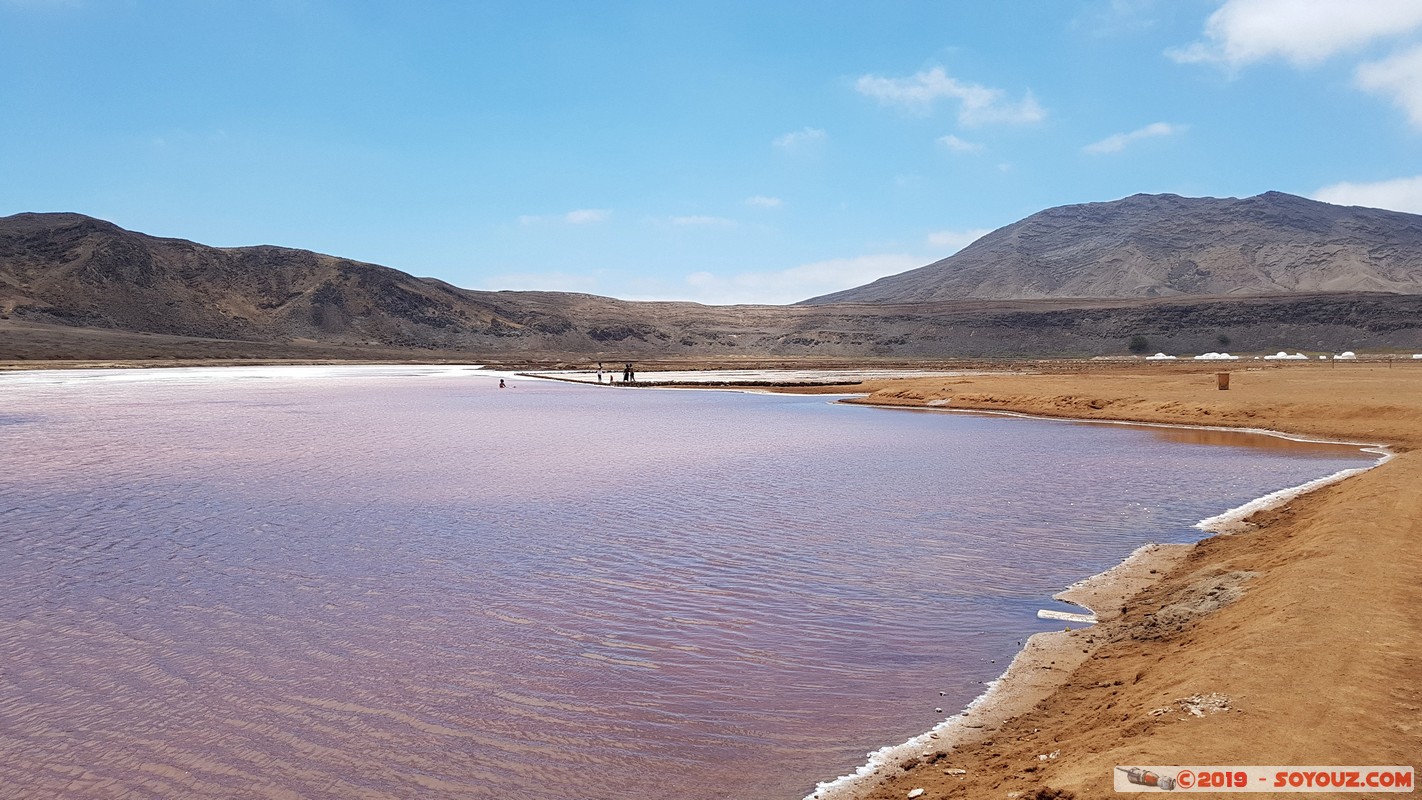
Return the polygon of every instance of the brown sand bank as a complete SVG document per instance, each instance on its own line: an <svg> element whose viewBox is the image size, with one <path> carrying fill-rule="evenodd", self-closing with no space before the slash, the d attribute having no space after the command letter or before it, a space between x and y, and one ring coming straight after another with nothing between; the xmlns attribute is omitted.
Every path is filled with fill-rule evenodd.
<svg viewBox="0 0 1422 800"><path fill-rule="evenodd" d="M1309 436L1388 444L1400 455L1380 467L1252 516L1250 532L1215 537L1144 559L1132 579L1087 601L1102 617L1097 626L1032 639L1036 647L1012 665L1027 690L1007 689L1002 722L979 707L965 743L949 747L942 736L882 770L888 779L857 797L903 798L919 787L923 798L1114 797L1111 772L1115 765L1422 765L1422 508L1422 364L1290 365L1257 369L1234 366L1230 390L1217 390L1214 369L1147 367L1046 375L999 375L880 383L863 402L989 410L1064 417L1272 429Z"/></svg>

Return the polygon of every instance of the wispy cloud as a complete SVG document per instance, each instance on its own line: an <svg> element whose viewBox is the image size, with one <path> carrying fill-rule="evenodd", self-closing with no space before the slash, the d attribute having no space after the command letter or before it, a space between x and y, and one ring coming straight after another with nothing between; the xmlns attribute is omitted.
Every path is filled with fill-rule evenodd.
<svg viewBox="0 0 1422 800"><path fill-rule="evenodd" d="M1106 2L1089 4L1081 14L1070 23L1071 28L1098 37L1106 37L1135 34L1156 27L1158 23L1157 15L1160 0L1110 0Z"/></svg>
<svg viewBox="0 0 1422 800"><path fill-rule="evenodd" d="M1321 188L1312 194L1313 199L1340 205L1349 205L1379 208L1422 215L1422 176L1417 176L1367 183L1342 182Z"/></svg>
<svg viewBox="0 0 1422 800"><path fill-rule="evenodd" d="M957 153L974 153L981 152L985 149L983 144L966 141L954 135L947 135L937 139L938 143L950 150Z"/></svg>
<svg viewBox="0 0 1422 800"><path fill-rule="evenodd" d="M564 221L570 224L588 224L604 222L610 218L612 212L607 209L580 209L571 211L564 215Z"/></svg>
<svg viewBox="0 0 1422 800"><path fill-rule="evenodd" d="M824 129L806 127L798 131L794 131L781 135L773 140L773 145L777 148L787 152L800 153L810 152L818 149L828 140L828 134Z"/></svg>
<svg viewBox="0 0 1422 800"><path fill-rule="evenodd" d="M706 227L730 227L736 224L734 220L722 217L699 215L677 216L669 218L672 225L679 226Z"/></svg>
<svg viewBox="0 0 1422 800"><path fill-rule="evenodd" d="M1415 0L1353 0L1349 2L1330 0L1229 0L1208 18L1202 40L1166 51L1169 57L1181 63L1219 63L1235 67L1272 58L1282 58L1296 65L1307 65L1320 62L1337 53L1358 48L1376 40L1401 35L1422 26L1422 3Z"/></svg>
<svg viewBox="0 0 1422 800"><path fill-rule="evenodd" d="M871 74L862 76L854 83L857 91L886 105L896 106L915 113L928 114L942 98L959 102L958 120L963 124L972 126L993 123L1029 124L1045 119L1046 113L1029 90L1020 101L1010 101L1003 90L958 80L946 74L944 68L936 67L904 78L890 78Z"/></svg>
<svg viewBox="0 0 1422 800"><path fill-rule="evenodd" d="M1132 143L1144 139L1176 135L1186 130L1187 126L1162 122L1157 122L1127 133L1118 133L1084 147L1084 152L1095 154L1105 154L1119 152Z"/></svg>
<svg viewBox="0 0 1422 800"><path fill-rule="evenodd" d="M774 209L782 207L783 203L781 198L757 195L746 199L745 204L752 207L767 209Z"/></svg>
<svg viewBox="0 0 1422 800"><path fill-rule="evenodd" d="M985 235L990 233L992 229L980 228L960 231L947 230L930 233L927 237L927 243L943 252L943 257L955 253Z"/></svg>
<svg viewBox="0 0 1422 800"><path fill-rule="evenodd" d="M703 271L689 274L684 281L697 301L715 304L788 304L815 296L856 286L922 265L924 261L921 257L904 254L876 254L857 257L820 261L775 271L743 272L725 276Z"/></svg>
<svg viewBox="0 0 1422 800"><path fill-rule="evenodd" d="M1361 88L1389 98L1406 113L1413 127L1422 129L1422 44L1381 61L1362 64L1356 69L1356 81Z"/></svg>
<svg viewBox="0 0 1422 800"><path fill-rule="evenodd" d="M559 215L521 215L517 219L520 224L525 226L551 222L558 222L575 225L584 225L604 222L611 218L613 212L608 209L578 209Z"/></svg>

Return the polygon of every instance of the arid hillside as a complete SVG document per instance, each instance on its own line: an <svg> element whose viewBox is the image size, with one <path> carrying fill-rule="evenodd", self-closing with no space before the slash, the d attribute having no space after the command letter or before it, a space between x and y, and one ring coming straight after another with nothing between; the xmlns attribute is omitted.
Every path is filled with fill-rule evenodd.
<svg viewBox="0 0 1422 800"><path fill-rule="evenodd" d="M1340 292L1422 293L1422 216L1368 208L1336 206L1274 191L1245 199L1189 198L1172 195L1135 195L1117 201L1064 206L1045 210L988 234L949 258L859 287L806 300L805 304L922 302L953 299L1138 298Z"/></svg>
<svg viewBox="0 0 1422 800"><path fill-rule="evenodd" d="M1369 292L1099 300L943 300L909 303L852 303L786 306L712 306L672 302L642 303L571 293L471 291L373 264L280 247L216 248L178 239L152 237L78 214L21 214L0 219L0 360L181 357L242 358L396 358L414 355L485 359L748 358L930 358L1124 355L1129 341L1141 336L1151 349L1193 353L1217 349L1222 336L1237 350L1422 349L1422 295Z"/></svg>

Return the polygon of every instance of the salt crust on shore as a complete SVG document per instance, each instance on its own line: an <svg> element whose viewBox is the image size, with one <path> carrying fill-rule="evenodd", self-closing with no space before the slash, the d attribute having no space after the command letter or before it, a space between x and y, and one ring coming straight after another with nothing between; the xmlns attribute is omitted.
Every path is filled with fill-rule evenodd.
<svg viewBox="0 0 1422 800"><path fill-rule="evenodd" d="M477 364L462 365L300 365L167 367L150 369L114 368L23 370L0 372L0 385L70 385L80 383L127 383L150 382L172 384L196 384L248 380L305 380L378 377L419 377L442 378L473 377L512 377L514 373L488 370Z"/></svg>
<svg viewBox="0 0 1422 800"><path fill-rule="evenodd" d="M987 689L959 713L931 729L900 744L886 746L867 755L866 762L854 772L819 784L804 800L852 800L876 784L894 764L939 751L950 751L961 745L985 739L1004 722L1034 706L1054 689L1059 680L1087 658L1068 631L1050 631L1032 634L1001 676L987 684ZM1057 599L1086 609L1101 618L1111 618L1109 610L1154 581L1155 573L1163 573L1182 558L1191 545L1146 544L1132 553L1127 559L1105 571L1084 579L1053 596Z"/></svg>
<svg viewBox="0 0 1422 800"><path fill-rule="evenodd" d="M963 711L923 733L897 745L889 745L867 754L866 762L854 772L818 784L803 800L855 800L880 782L892 765L938 752L949 752L961 745L982 740L1012 718L1026 712L1053 691L1061 680L1090 656L1089 648L1082 648L1069 629L1032 634L1001 676L988 683L986 691L970 702ZM1355 445L1381 458L1368 467L1344 470L1261 497L1196 523L1195 528L1214 534L1233 534L1247 529L1244 520L1255 513L1285 504L1294 498L1380 466L1395 457L1384 445L1298 436L1271 430L1109 420L1080 420L992 410L955 410L933 405L934 410L952 413L989 414L1034 419L1167 428L1180 428L1262 434L1295 441ZM1121 603L1152 584L1182 560L1194 544L1151 544L1143 545L1117 565L1073 584L1052 598L1083 608L1099 621L1114 618Z"/></svg>
<svg viewBox="0 0 1422 800"><path fill-rule="evenodd" d="M1376 454L1380 457L1375 463L1366 467L1343 470L1294 487L1287 487L1200 521L1193 527L1211 533L1234 533L1248 528L1243 521L1255 513L1284 504L1297 497L1367 471L1390 461L1396 455L1389 448L1381 444L1302 436L1260 428L1243 428L1098 419L1076 419L1036 415L1007 411L964 409L947 409L937 405L938 401L928 401L927 407L967 414L982 414L1078 423L1203 430L1265 435L1287 440L1300 442L1357 446L1364 452ZM897 409L901 406L885 406Z"/></svg>

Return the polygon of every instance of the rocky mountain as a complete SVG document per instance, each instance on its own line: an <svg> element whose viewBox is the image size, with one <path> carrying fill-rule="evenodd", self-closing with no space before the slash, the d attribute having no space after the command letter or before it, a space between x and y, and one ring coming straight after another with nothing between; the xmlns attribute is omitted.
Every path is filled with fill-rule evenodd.
<svg viewBox="0 0 1422 800"><path fill-rule="evenodd" d="M191 336L242 338L274 336L377 340L389 344L426 345L439 330L499 330L505 327L562 323L527 315L501 315L496 305L439 281L419 279L393 269L304 251L277 247L214 248L183 240L153 237L123 229L111 223L75 214L22 214L0 219L0 313L37 321Z"/></svg>
<svg viewBox="0 0 1422 800"><path fill-rule="evenodd" d="M762 358L913 359L1124 354L1129 340L1144 336L1152 348L1181 352L1213 350L1223 335L1245 350L1394 348L1422 351L1422 295L1348 292L1212 298L982 300L960 299L927 302L774 306L705 306L693 303L640 303L566 292L475 292L377 265L281 247L215 248L184 240L148 236L78 214L21 214L0 219L0 361L25 359L258 358L451 358L482 361L689 358L731 361Z"/></svg>
<svg viewBox="0 0 1422 800"><path fill-rule="evenodd" d="M1243 200L1138 194L1118 201L1054 207L987 234L955 255L926 266L859 287L805 300L804 304L921 302L956 299L1137 298L1336 292L1422 293L1422 216L1368 208L1336 206L1274 191Z"/></svg>

